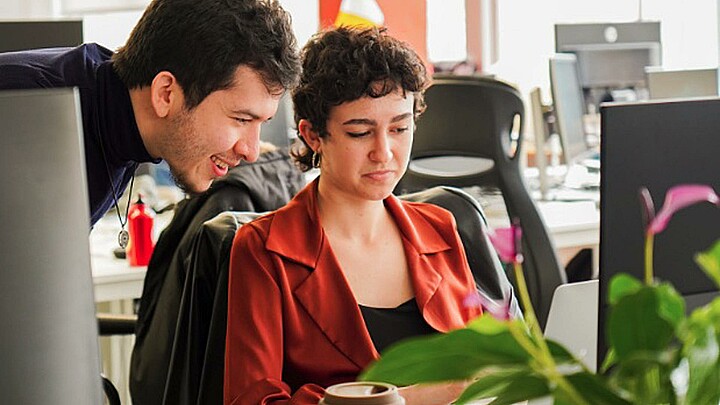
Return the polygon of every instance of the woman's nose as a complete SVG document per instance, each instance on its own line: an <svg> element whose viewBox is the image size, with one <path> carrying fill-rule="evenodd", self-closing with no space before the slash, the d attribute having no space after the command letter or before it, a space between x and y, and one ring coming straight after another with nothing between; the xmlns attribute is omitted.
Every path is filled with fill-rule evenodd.
<svg viewBox="0 0 720 405"><path fill-rule="evenodd" d="M393 155L390 141L387 133L383 133L377 137L371 156L372 159L381 162L386 162L392 159Z"/></svg>

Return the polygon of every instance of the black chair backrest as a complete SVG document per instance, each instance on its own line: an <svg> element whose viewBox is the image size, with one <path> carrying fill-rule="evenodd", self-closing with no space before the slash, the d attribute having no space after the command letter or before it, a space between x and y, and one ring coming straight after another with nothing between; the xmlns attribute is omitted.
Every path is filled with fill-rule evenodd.
<svg viewBox="0 0 720 405"><path fill-rule="evenodd" d="M440 185L460 187L476 186L500 189L509 217L518 219L523 229L522 243L525 259L525 272L529 290L541 326L545 325L555 287L566 282L566 276L557 259L556 253L543 221L525 186L519 162L522 153L524 105L517 89L506 83L492 78L468 76L438 78L427 91L425 97L428 107L418 124L408 170L396 189L401 192L410 192ZM424 158L453 157L483 159L469 164L466 170L442 173L436 170L419 170Z"/></svg>
<svg viewBox="0 0 720 405"><path fill-rule="evenodd" d="M193 240L189 259L190 263L182 294L171 352L171 356L162 404L188 405L193 404L219 404L223 402L223 389L225 340L227 316L227 295L230 252L234 236L238 228L261 215L253 212L228 212L222 213L203 224Z"/></svg>
<svg viewBox="0 0 720 405"><path fill-rule="evenodd" d="M225 341L227 313L227 297L229 254L236 229L261 214L240 212L225 212L204 223L194 240L189 260L191 261L182 294L181 306L179 310L163 404L197 404L222 403ZM500 303L510 302L511 314L521 316L511 285L487 236L485 219L480 207L474 199L461 190L444 187L439 187L400 197L409 200L436 204L451 211L455 217L463 244L480 293Z"/></svg>

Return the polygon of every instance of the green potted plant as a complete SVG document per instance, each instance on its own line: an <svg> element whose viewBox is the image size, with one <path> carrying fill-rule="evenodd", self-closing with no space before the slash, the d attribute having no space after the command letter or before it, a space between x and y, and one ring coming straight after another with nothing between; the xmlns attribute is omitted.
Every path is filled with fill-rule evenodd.
<svg viewBox="0 0 720 405"><path fill-rule="evenodd" d="M512 265L517 282L517 290L524 309L525 320L509 319L507 308L484 304L485 314L463 328L446 334L412 338L391 347L360 376L364 380L383 381L399 385L473 379L456 403L461 404L479 398L495 398L492 404L508 404L549 396L558 404L720 404L720 297L686 316L684 300L671 285L653 278L653 260L654 236L665 229L675 212L690 205L707 201L720 207L720 199L711 187L700 185L680 185L668 190L662 209L655 215L649 191L641 190L647 226L645 236L645 275L642 281L624 273L612 278L609 290L610 315L606 325L609 351L599 373L595 374L559 344L544 338L531 305L522 270L522 256L517 247L521 230L517 226L495 231L491 238L502 260ZM720 287L720 239L707 251L697 254L695 259L700 268ZM467 304L482 304L472 295Z"/></svg>

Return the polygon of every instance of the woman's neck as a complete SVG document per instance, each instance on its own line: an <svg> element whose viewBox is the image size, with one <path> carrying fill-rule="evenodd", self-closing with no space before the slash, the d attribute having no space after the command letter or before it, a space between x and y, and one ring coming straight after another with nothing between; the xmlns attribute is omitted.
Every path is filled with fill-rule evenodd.
<svg viewBox="0 0 720 405"><path fill-rule="evenodd" d="M378 240L377 236L387 232L387 224L391 219L384 205L383 200L373 201L347 198L337 195L325 195L319 188L317 197L319 217L324 230L330 235L355 240L362 243L366 243Z"/></svg>

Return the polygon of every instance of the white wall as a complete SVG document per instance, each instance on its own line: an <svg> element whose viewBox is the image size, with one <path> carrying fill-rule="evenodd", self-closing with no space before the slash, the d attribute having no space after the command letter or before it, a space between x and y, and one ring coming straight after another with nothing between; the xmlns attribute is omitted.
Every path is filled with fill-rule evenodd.
<svg viewBox="0 0 720 405"><path fill-rule="evenodd" d="M500 0L498 4L499 36L499 59L497 63L486 68L500 78L516 84L526 96L534 86L540 86L545 99L549 98L548 58L554 51L554 24L574 22L624 22L637 20L639 16L638 2L629 0L546 0L541 2L536 0ZM694 0L690 2L682 2L674 0L646 0L642 3L643 19L661 21L663 66L678 68L718 66L718 51L717 0Z"/></svg>
<svg viewBox="0 0 720 405"><path fill-rule="evenodd" d="M525 95L533 86L540 86L546 99L549 97L548 56L554 52L554 36L553 25L557 23L578 22L635 21L639 16L639 0L498 0L499 50L499 62L485 68L499 77L516 84ZM663 62L666 67L684 68L718 66L718 38L718 0L693 0L686 2L675 0L643 0L642 5L642 18L652 20L658 20L662 22ZM428 52L431 60L460 60L465 58L464 17L463 10L464 0L428 0ZM112 49L122 45L142 12L142 6L150 0L111 0L117 6L135 5L135 10L128 11L84 13L86 40L100 43ZM102 0L1 0L0 5L0 19L31 17L38 18L57 16L70 9L96 10L106 3ZM316 0L280 0L293 17L293 25L301 47L317 29L319 6Z"/></svg>
<svg viewBox="0 0 720 405"><path fill-rule="evenodd" d="M56 16L57 10L57 0L0 0L0 19L34 18L46 18Z"/></svg>
<svg viewBox="0 0 720 405"><path fill-rule="evenodd" d="M116 49L124 43L132 29L141 16L143 11L149 0L0 0L0 19L48 18L70 16L76 17L81 16L84 21L84 32L85 42L96 42L110 49ZM317 29L319 22L319 3L314 0L280 0L281 4L293 15L293 26L299 45L303 45Z"/></svg>

